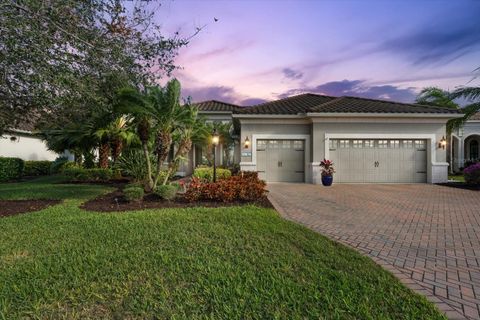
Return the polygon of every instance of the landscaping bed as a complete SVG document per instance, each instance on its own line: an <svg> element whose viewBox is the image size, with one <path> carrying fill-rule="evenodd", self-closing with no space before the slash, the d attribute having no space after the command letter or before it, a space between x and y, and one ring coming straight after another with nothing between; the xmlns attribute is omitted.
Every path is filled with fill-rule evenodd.
<svg viewBox="0 0 480 320"><path fill-rule="evenodd" d="M480 185L469 184L465 182L449 182L445 183L440 183L437 185L443 186L455 188L458 188L468 190L479 191L480 189Z"/></svg>
<svg viewBox="0 0 480 320"><path fill-rule="evenodd" d="M266 196L260 198L256 201L251 202L243 201L236 201L227 203L215 201L197 201L189 202L182 195L178 195L174 200L170 201L164 200L154 194L150 194L144 197L143 201L135 202L130 202L126 200L122 191L118 190L111 193L106 194L84 203L81 208L89 211L104 212L111 212L135 210L159 208L177 208L200 207L226 207L246 205L255 205L259 207L270 208L274 208Z"/></svg>
<svg viewBox="0 0 480 320"><path fill-rule="evenodd" d="M60 200L0 200L0 217L10 216L23 213L32 212L41 210L53 205L60 203Z"/></svg>

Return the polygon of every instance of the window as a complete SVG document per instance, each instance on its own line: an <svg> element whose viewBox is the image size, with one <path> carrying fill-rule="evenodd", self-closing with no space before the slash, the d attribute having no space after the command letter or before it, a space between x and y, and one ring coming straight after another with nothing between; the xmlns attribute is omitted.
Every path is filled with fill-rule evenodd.
<svg viewBox="0 0 480 320"><path fill-rule="evenodd" d="M424 150L425 148L425 141L423 140L415 140L415 148L419 150Z"/></svg>
<svg viewBox="0 0 480 320"><path fill-rule="evenodd" d="M304 148L304 141L300 140L294 140L293 145L294 143L294 149L297 150L303 150Z"/></svg>
<svg viewBox="0 0 480 320"><path fill-rule="evenodd" d="M350 146L350 141L348 140L339 140L339 147L342 148L349 148Z"/></svg>
<svg viewBox="0 0 480 320"><path fill-rule="evenodd" d="M290 149L291 147L291 141L289 140L283 140L281 144L281 148L284 149Z"/></svg>
<svg viewBox="0 0 480 320"><path fill-rule="evenodd" d="M265 140L257 140L257 150L258 150L262 151L266 149L266 147L267 141Z"/></svg>
<svg viewBox="0 0 480 320"><path fill-rule="evenodd" d="M403 148L407 148L409 149L413 148L413 141L411 140L403 140Z"/></svg>
<svg viewBox="0 0 480 320"><path fill-rule="evenodd" d="M470 160L477 160L479 157L479 144L477 140L472 140L470 143L469 149L470 153Z"/></svg>
<svg viewBox="0 0 480 320"><path fill-rule="evenodd" d="M367 148L374 148L374 140L365 140L364 143L364 147Z"/></svg>
<svg viewBox="0 0 480 320"><path fill-rule="evenodd" d="M378 143L378 148L382 148L381 149L389 147L388 146L388 140L379 140Z"/></svg>
<svg viewBox="0 0 480 320"><path fill-rule="evenodd" d="M273 149L277 149L278 147L278 141L274 140L270 140L269 143L269 147Z"/></svg>
<svg viewBox="0 0 480 320"><path fill-rule="evenodd" d="M390 143L390 148L398 149L400 146L400 141L398 140L391 140Z"/></svg>
<svg viewBox="0 0 480 320"><path fill-rule="evenodd" d="M330 139L329 142L329 149L331 150L335 150L337 147L337 140L334 140Z"/></svg>
<svg viewBox="0 0 480 320"><path fill-rule="evenodd" d="M353 148L362 148L363 146L363 141L361 140L353 140Z"/></svg>

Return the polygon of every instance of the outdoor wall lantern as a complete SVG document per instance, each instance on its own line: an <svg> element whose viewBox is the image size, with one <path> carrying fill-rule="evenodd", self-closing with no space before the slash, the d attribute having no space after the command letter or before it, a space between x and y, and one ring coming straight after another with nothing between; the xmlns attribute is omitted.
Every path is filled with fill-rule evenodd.
<svg viewBox="0 0 480 320"><path fill-rule="evenodd" d="M447 140L446 140L445 136L443 136L438 145L439 150L441 147L444 151L445 149L447 144Z"/></svg>
<svg viewBox="0 0 480 320"><path fill-rule="evenodd" d="M217 146L219 143L219 135L216 128L214 128L212 135L212 144L214 145L213 158L213 182L216 182L216 156Z"/></svg>
<svg viewBox="0 0 480 320"><path fill-rule="evenodd" d="M244 144L244 148L247 149L248 149L250 145L250 141L248 137L248 135L245 139Z"/></svg>

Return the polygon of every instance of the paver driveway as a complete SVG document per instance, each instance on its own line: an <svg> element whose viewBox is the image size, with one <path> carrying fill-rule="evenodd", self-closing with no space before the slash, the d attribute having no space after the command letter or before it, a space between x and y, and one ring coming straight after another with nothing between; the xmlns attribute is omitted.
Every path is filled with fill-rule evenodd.
<svg viewBox="0 0 480 320"><path fill-rule="evenodd" d="M351 246L369 256L399 277L408 286L424 294L451 318L480 318L480 192L427 184L397 185L361 185L337 184L329 188L307 184L289 184L277 183L268 186L272 203L285 218L301 223L333 239Z"/></svg>

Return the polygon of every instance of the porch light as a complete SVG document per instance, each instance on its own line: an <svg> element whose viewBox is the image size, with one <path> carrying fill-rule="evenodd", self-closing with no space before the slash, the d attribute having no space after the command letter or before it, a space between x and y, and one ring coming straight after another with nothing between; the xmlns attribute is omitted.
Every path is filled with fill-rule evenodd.
<svg viewBox="0 0 480 320"><path fill-rule="evenodd" d="M447 140L446 140L445 136L443 136L438 145L438 148L443 148L441 149L445 150L447 144Z"/></svg>
<svg viewBox="0 0 480 320"><path fill-rule="evenodd" d="M219 135L216 128L213 130L212 137L212 143L215 147L216 146L219 144Z"/></svg>
<svg viewBox="0 0 480 320"><path fill-rule="evenodd" d="M244 148L247 149L248 149L250 145L250 141L248 137L248 135L245 139L244 144Z"/></svg>
<svg viewBox="0 0 480 320"><path fill-rule="evenodd" d="M219 135L216 128L214 128L212 135L212 144L214 145L213 156L213 182L216 182L216 156L217 146L219 143Z"/></svg>

